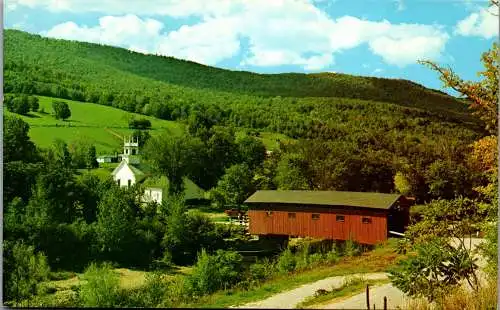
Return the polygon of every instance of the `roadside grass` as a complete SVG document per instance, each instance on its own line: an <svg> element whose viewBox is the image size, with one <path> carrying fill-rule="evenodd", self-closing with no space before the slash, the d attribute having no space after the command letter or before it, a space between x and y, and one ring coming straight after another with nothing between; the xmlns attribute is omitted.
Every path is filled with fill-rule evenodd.
<svg viewBox="0 0 500 310"><path fill-rule="evenodd" d="M441 299L439 299L434 302L430 303L424 298L413 298L407 299L400 309L428 310L435 309L462 310L497 309L497 299L498 283L496 278L491 279L488 279L487 283L479 288L480 289L476 292L466 289L462 287L449 293Z"/></svg>
<svg viewBox="0 0 500 310"><path fill-rule="evenodd" d="M308 298L296 306L296 309L314 308L318 306L326 303L330 303L335 300L341 298L347 298L357 294L362 293L365 289L367 285L376 285L388 283L391 281L389 280L365 280L360 277L354 277L346 280L341 287L335 288L323 294L312 296Z"/></svg>
<svg viewBox="0 0 500 310"><path fill-rule="evenodd" d="M391 240L373 250L354 257L342 257L338 263L330 265L316 267L309 270L296 272L285 275L280 275L261 284L256 287L249 290L237 289L233 289L217 292L211 295L205 296L195 302L181 305L183 307L212 308L223 308L231 306L235 306L265 299L281 292L290 290L298 287L304 284L311 283L326 278L334 276L340 276L358 273L385 272L391 266L405 256L395 253L395 242Z"/></svg>

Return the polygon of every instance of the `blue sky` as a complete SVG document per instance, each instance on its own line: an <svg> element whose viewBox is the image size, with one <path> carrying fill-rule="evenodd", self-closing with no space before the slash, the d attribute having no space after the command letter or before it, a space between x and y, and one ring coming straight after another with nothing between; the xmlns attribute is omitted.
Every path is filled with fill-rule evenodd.
<svg viewBox="0 0 500 310"><path fill-rule="evenodd" d="M408 79L433 88L442 89L438 75L416 62L420 59L429 59L450 66L465 79L477 79L476 71L481 70L480 57L498 38L498 18L488 12L487 1L463 0L159 0L137 1L111 0L6 0L5 5L5 27L18 29L51 37L100 43L127 48L138 52L166 55L224 68L265 73L294 72L336 72L361 75Z"/></svg>

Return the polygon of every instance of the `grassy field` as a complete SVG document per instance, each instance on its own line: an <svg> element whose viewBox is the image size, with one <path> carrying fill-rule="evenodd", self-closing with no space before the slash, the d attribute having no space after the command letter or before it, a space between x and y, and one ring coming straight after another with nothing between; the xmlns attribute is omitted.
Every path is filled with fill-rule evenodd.
<svg viewBox="0 0 500 310"><path fill-rule="evenodd" d="M189 307L214 308L224 308L235 305L241 305L247 303L265 299L281 292L290 290L298 287L304 284L311 283L329 277L347 275L357 273L380 272L384 272L398 260L405 256L399 255L395 252L395 242L391 240L385 244L380 246L373 250L356 257L344 257L337 263L331 266L323 266L289 275L280 276L264 283L258 287L249 291L239 290L233 290L221 291L211 295L201 298L197 303L185 305Z"/></svg>
<svg viewBox="0 0 500 310"><path fill-rule="evenodd" d="M71 112L71 117L65 121L55 119L52 114L52 101L57 99L49 97L37 96L40 101L40 112L35 113L31 112L26 117L4 110L5 115L14 115L26 121L30 126L30 137L38 147L49 147L55 139L62 139L68 144L79 141L87 141L95 145L97 154L112 154L116 152L121 152L123 137L129 135L134 131L128 128L128 121L132 118L144 118L151 121L152 127L150 134L154 136L166 131L173 136L180 135L184 132L184 125L178 122L162 120L152 117L129 112L115 108L91 103L87 103L68 100L61 100L69 104ZM290 138L282 134L267 132L262 132L259 137L270 151L279 147L278 141L290 141ZM245 129L237 130L237 136L245 135Z"/></svg>
<svg viewBox="0 0 500 310"><path fill-rule="evenodd" d="M134 130L128 129L128 121L132 118L145 118L151 121L152 127L150 131L151 135L156 135L166 130L173 135L180 135L183 131L183 125L177 122L161 120L151 117L128 112L118 109L106 106L67 100L62 100L68 103L72 115L67 121L57 120L52 116L52 102L54 98L39 96L40 104L40 112L36 113L31 113L27 116L22 116L5 111L5 115L14 115L20 117L30 125L30 137L39 147L46 147L51 145L55 139L59 138L69 143L81 140L92 142L95 146L98 154L111 153L116 150L120 151L123 141L123 136L129 135Z"/></svg>
<svg viewBox="0 0 500 310"><path fill-rule="evenodd" d="M125 289L131 289L136 288L142 286L145 282L147 271L127 269L128 268L117 268L113 270L119 275L120 282L120 286ZM48 281L43 283L45 285L53 288L54 293L60 293L69 290L76 287L80 286L83 280L82 279L83 274L72 274L65 279ZM178 274L182 274L186 275L190 273L192 268L190 267L173 267L170 271L166 273L166 277L170 277L174 276Z"/></svg>

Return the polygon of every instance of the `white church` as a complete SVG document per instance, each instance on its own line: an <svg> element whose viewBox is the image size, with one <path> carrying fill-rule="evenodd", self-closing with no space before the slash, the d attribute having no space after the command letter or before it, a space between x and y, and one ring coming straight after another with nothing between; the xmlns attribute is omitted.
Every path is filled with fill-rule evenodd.
<svg viewBox="0 0 500 310"><path fill-rule="evenodd" d="M135 184L143 181L147 177L145 173L139 169L140 161L139 143L138 139L134 139L133 137L130 137L124 140L123 154L121 154L121 162L114 170L112 174L114 181L121 187L129 187ZM143 202L155 202L159 204L162 202L163 193L163 189L159 187L146 187L143 197Z"/></svg>

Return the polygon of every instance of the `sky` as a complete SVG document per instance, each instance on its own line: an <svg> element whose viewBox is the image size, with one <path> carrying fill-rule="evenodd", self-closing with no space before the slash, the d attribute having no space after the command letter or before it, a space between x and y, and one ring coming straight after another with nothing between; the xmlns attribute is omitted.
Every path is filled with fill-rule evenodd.
<svg viewBox="0 0 500 310"><path fill-rule="evenodd" d="M6 0L4 11L5 28L17 29L49 37L90 42L122 47L138 52L176 57L226 69L250 71L260 73L299 72L303 73L334 72L358 75L408 79L432 88L444 90L437 74L416 61L431 60L451 68L466 80L478 80L477 72L482 69L480 58L498 39L499 21L486 1L472 0L97 0Z"/></svg>

